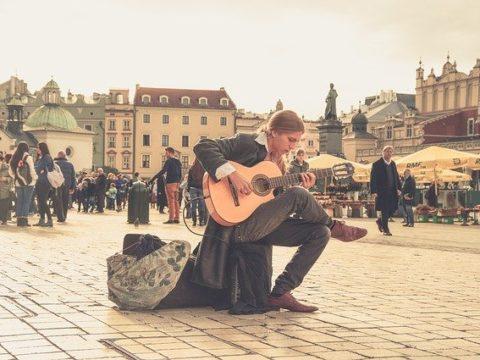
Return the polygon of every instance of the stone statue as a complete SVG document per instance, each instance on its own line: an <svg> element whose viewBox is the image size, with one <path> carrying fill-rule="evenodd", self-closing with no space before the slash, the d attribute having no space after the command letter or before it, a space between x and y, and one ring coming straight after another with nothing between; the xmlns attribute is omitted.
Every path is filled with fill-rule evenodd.
<svg viewBox="0 0 480 360"><path fill-rule="evenodd" d="M327 96L326 100L327 106L326 104L325 115L325 120L335 120L337 119L336 106L336 99L338 95L335 89L334 90L334 85L332 82L330 85L330 90Z"/></svg>

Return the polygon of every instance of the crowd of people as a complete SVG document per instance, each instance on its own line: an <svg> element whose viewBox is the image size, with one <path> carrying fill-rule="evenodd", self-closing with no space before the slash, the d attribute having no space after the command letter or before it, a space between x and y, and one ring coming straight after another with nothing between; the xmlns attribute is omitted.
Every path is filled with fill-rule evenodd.
<svg viewBox="0 0 480 360"><path fill-rule="evenodd" d="M182 180L181 164L175 157L175 150L171 148L166 149L167 160L162 170L151 179L143 180L137 172L131 177L122 174L106 173L101 167L93 171L76 172L73 165L68 159L64 151L61 151L53 158L46 143L39 143L34 157L27 143L20 141L12 155L0 153L0 225L7 225L8 221L15 220L18 227L38 226L43 227L52 227L54 216L59 224L67 220L68 211L76 208L77 212L90 213L102 213L106 210L120 212L127 206L129 191L134 183L141 181L148 189L151 208L157 208L160 214L165 214L168 205L169 220L164 223L171 224L180 223L180 209L183 202L186 207L186 217L192 219L194 225L204 226L208 218L202 191L203 168L197 161ZM37 223L29 224L29 218L35 214L39 217Z"/></svg>

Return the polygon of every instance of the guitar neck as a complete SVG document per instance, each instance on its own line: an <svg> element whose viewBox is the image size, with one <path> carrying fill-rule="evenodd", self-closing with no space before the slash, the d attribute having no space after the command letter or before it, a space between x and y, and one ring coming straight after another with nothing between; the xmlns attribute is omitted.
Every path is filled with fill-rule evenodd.
<svg viewBox="0 0 480 360"><path fill-rule="evenodd" d="M277 177L273 177L269 179L270 184L270 188L286 187L291 186L298 185L302 182L301 173L296 173L294 174L288 174L283 176ZM330 167L325 169L309 169L308 172L315 175L317 179L325 178L334 176L333 170Z"/></svg>

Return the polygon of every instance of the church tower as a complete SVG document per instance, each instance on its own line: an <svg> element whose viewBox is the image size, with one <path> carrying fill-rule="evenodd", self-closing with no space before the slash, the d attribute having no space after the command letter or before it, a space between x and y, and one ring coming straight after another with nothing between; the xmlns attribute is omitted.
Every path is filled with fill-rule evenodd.
<svg viewBox="0 0 480 360"><path fill-rule="evenodd" d="M24 120L24 105L18 95L14 95L7 104L8 117L7 118L7 128L11 133L17 134L22 131Z"/></svg>

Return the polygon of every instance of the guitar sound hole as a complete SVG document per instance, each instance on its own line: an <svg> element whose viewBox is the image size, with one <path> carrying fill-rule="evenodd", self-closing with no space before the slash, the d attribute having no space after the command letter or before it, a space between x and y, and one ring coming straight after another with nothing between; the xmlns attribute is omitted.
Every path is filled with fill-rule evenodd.
<svg viewBox="0 0 480 360"><path fill-rule="evenodd" d="M263 177L258 175L252 179L252 185L254 192L258 195L262 195L269 192L269 183L268 178Z"/></svg>

